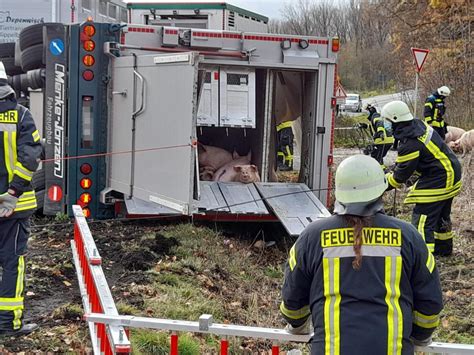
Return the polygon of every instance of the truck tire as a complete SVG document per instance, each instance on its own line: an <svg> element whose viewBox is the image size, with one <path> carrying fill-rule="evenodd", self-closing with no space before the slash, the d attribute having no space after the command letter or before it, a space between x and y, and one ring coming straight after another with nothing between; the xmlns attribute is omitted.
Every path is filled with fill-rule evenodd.
<svg viewBox="0 0 474 355"><path fill-rule="evenodd" d="M22 50L21 57L22 67L25 72L43 67L44 67L43 62L43 43L26 48L25 50Z"/></svg>
<svg viewBox="0 0 474 355"><path fill-rule="evenodd" d="M0 57L3 58L13 58L15 55L15 43L0 43Z"/></svg>
<svg viewBox="0 0 474 355"><path fill-rule="evenodd" d="M0 58L0 61L3 62L7 75L12 76L23 73L22 68L20 67L15 66L13 57L8 57L10 58Z"/></svg>
<svg viewBox="0 0 474 355"><path fill-rule="evenodd" d="M44 190L45 188L45 170L43 169L39 169L41 170L37 170L33 175L31 182L32 186L35 191Z"/></svg>
<svg viewBox="0 0 474 355"><path fill-rule="evenodd" d="M20 33L19 38L19 42L21 51L22 51L32 46L44 43L43 42L43 27L48 25L51 23L41 23L25 27Z"/></svg>

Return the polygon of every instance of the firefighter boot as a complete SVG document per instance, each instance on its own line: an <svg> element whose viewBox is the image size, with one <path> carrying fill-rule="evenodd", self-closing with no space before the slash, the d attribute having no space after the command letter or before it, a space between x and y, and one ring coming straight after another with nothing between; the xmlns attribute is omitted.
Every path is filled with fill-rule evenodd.
<svg viewBox="0 0 474 355"><path fill-rule="evenodd" d="M27 324L23 324L19 329L15 330L11 329L5 330L0 330L0 337L4 336L5 337L15 337L24 336L29 334L38 329L40 327L35 323L31 323Z"/></svg>

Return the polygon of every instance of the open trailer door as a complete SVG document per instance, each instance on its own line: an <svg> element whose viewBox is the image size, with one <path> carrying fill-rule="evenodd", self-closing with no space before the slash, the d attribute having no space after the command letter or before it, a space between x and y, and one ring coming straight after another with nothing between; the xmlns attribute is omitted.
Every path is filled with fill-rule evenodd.
<svg viewBox="0 0 474 355"><path fill-rule="evenodd" d="M195 139L195 111L197 96L198 56L192 52L187 53L128 56L115 58L112 63L112 110L110 118L110 149L114 152L132 152L128 154L117 154L110 157L109 187L125 195L126 200L135 199L165 207L168 214L173 212L188 215L193 213L193 198L196 150L192 143Z"/></svg>

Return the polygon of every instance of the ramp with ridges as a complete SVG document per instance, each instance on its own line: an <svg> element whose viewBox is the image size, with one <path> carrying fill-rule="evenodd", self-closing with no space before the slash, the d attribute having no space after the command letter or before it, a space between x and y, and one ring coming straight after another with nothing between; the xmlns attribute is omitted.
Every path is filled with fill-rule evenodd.
<svg viewBox="0 0 474 355"><path fill-rule="evenodd" d="M321 218L330 216L329 212L308 187L308 186L302 183L255 183L259 193L262 195L266 203L279 219L289 234L293 236L298 236L308 224Z"/></svg>

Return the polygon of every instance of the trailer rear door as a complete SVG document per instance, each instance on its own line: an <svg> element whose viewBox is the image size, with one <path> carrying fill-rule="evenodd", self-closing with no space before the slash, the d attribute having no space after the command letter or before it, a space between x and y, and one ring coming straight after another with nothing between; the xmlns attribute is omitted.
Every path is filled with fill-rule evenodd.
<svg viewBox="0 0 474 355"><path fill-rule="evenodd" d="M184 214L191 214L193 210L193 193L196 150L192 143L195 139L195 130L197 90L198 56L194 53L187 53L128 56L115 58L112 64L112 110L110 118L110 151L115 152L132 152L121 154L115 154L110 157L109 185L112 189L141 200L156 203Z"/></svg>

